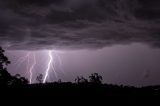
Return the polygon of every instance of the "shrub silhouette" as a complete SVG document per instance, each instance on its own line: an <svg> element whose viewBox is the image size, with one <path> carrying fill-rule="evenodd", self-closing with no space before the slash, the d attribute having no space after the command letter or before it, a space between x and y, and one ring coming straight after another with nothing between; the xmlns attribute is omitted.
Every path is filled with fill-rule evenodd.
<svg viewBox="0 0 160 106"><path fill-rule="evenodd" d="M75 80L75 81L77 84L82 83L88 83L88 80L82 76L80 77L78 76Z"/></svg>
<svg viewBox="0 0 160 106"><path fill-rule="evenodd" d="M103 79L102 76L97 73L93 73L93 75L92 73L90 77L89 75L89 79L91 83L101 84Z"/></svg>

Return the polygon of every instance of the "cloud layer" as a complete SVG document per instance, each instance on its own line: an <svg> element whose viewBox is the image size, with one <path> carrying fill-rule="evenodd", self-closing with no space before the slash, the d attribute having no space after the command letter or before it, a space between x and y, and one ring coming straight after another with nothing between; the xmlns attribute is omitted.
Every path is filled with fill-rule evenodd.
<svg viewBox="0 0 160 106"><path fill-rule="evenodd" d="M79 49L84 48L88 49L99 48L116 44L126 44L134 42L139 42L146 43L154 47L160 47L160 1L158 0L101 0L16 0L12 1L8 0L0 0L0 41L1 39L0 45L1 45L9 49L47 49Z"/></svg>

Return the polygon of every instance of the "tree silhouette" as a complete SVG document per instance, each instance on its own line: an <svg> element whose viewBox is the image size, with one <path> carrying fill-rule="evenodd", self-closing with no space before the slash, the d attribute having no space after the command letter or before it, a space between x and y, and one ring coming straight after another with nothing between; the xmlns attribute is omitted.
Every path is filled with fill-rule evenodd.
<svg viewBox="0 0 160 106"><path fill-rule="evenodd" d="M11 63L8 59L4 54L5 50L3 50L0 46L0 85L4 86L11 85L16 85L14 84L19 85L24 84L28 84L28 80L23 77L22 77L18 74L14 76L11 76L10 73L9 74L6 67L9 66L7 65Z"/></svg>
<svg viewBox="0 0 160 106"><path fill-rule="evenodd" d="M12 82L14 82L10 85L24 85L29 83L27 79L25 78L20 76L20 74L16 74L16 75L12 77Z"/></svg>
<svg viewBox="0 0 160 106"><path fill-rule="evenodd" d="M87 83L89 81L87 79L82 76L80 77L78 76L75 80L75 82L79 84L80 83Z"/></svg>
<svg viewBox="0 0 160 106"><path fill-rule="evenodd" d="M93 83L101 84L103 79L102 76L97 73L93 73L93 75L92 73L90 77L89 75L90 82Z"/></svg>
<svg viewBox="0 0 160 106"><path fill-rule="evenodd" d="M39 83L42 83L43 81L43 75L41 74L39 74L36 79Z"/></svg>
<svg viewBox="0 0 160 106"><path fill-rule="evenodd" d="M58 83L62 83L62 80L60 79L59 78Z"/></svg>
<svg viewBox="0 0 160 106"><path fill-rule="evenodd" d="M9 63L10 65L10 62L6 56L4 54L5 51L0 47L0 70L2 70L6 69L6 67Z"/></svg>
<svg viewBox="0 0 160 106"><path fill-rule="evenodd" d="M0 85L7 85L8 82L12 79L11 75L7 72L7 69L6 67L9 63L10 65L10 62L6 56L4 54L5 51L0 47Z"/></svg>

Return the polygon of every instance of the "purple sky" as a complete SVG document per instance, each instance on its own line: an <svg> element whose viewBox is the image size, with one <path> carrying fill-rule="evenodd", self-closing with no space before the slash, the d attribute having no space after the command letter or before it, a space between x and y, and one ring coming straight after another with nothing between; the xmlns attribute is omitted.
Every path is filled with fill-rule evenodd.
<svg viewBox="0 0 160 106"><path fill-rule="evenodd" d="M77 75L78 76L82 76L80 75L87 77L92 73L97 72L103 76L103 82L108 83L118 84L131 85L137 86L148 85L153 85L160 84L160 64L159 66L160 60L160 49L155 49L143 44L137 43L129 45L116 45L111 47L107 47L102 49L92 50L85 50L63 51L57 51L57 53L60 57L62 62L62 66L59 66L57 57L55 58L55 62L57 62L56 71L58 75L58 79L62 79L64 81L74 81ZM16 65L14 64L17 60L19 58L26 55L28 51L8 51L7 54L12 62L12 63L13 64L9 65L9 72L13 74L18 73L28 78L29 80L29 73L26 67L27 65L27 61L26 61L16 68L15 69ZM48 60L48 56L46 52L44 51L37 51L36 55L37 57L37 64L34 71L33 70L34 75L32 76L34 77L33 82L35 82L35 79L37 75L41 73L44 74ZM53 81L57 80L52 70L50 70L49 77L48 81ZM63 69L64 73L63 73L61 69ZM55 56L54 53L53 56ZM33 62L32 60L31 63Z"/></svg>

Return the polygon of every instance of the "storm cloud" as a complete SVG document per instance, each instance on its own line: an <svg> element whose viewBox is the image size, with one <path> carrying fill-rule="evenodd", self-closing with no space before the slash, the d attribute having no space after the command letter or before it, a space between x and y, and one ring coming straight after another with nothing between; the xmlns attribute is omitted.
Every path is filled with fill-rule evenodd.
<svg viewBox="0 0 160 106"><path fill-rule="evenodd" d="M158 0L94 0L11 0L0 0L0 45L6 48L11 49L68 49L82 49L84 48L89 49L100 48L117 44L127 44L135 42L139 42L148 44L154 47L160 47L160 1Z"/></svg>

